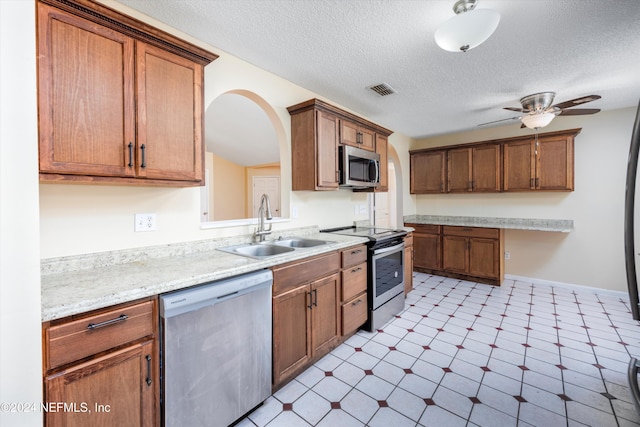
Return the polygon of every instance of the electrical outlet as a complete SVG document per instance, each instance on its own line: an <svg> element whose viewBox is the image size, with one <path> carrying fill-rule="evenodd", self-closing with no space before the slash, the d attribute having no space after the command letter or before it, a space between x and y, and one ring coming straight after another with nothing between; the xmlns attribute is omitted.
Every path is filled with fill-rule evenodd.
<svg viewBox="0 0 640 427"><path fill-rule="evenodd" d="M506 252L506 250L504 254L504 259L506 260L510 260L510 252Z"/></svg>
<svg viewBox="0 0 640 427"><path fill-rule="evenodd" d="M294 219L298 218L298 207L296 206L292 206L292 211L291 216L292 214L292 219Z"/></svg>
<svg viewBox="0 0 640 427"><path fill-rule="evenodd" d="M134 232L156 231L156 213L147 213L145 214L135 214L135 219Z"/></svg>

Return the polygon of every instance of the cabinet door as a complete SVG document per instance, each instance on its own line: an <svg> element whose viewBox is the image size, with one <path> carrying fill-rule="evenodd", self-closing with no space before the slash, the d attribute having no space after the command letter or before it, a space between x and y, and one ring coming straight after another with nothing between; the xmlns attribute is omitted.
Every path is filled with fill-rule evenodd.
<svg viewBox="0 0 640 427"><path fill-rule="evenodd" d="M380 156L380 185L375 188L375 192L383 192L388 191L388 138L385 136L376 134L376 151Z"/></svg>
<svg viewBox="0 0 640 427"><path fill-rule="evenodd" d="M273 383L277 384L294 374L297 368L307 363L311 358L311 337L310 333L311 319L311 296L308 284L284 293L273 298Z"/></svg>
<svg viewBox="0 0 640 427"><path fill-rule="evenodd" d="M312 355L329 352L331 348L335 345L340 334L340 298L339 294L340 290L340 274L335 274L319 280L311 284L311 294L312 302L311 306L312 346Z"/></svg>
<svg viewBox="0 0 640 427"><path fill-rule="evenodd" d="M46 425L50 427L119 426L155 426L157 413L159 409L156 404L155 395L156 379L153 375L155 363L152 351L154 341L148 341L141 344L131 346L108 354L85 363L74 366L60 373L51 375L45 379L46 402L64 402L72 406L66 410L50 411L46 413Z"/></svg>
<svg viewBox="0 0 640 427"><path fill-rule="evenodd" d="M359 127L360 137L360 148L372 151L376 150L375 149L375 132L372 130L367 128Z"/></svg>
<svg viewBox="0 0 640 427"><path fill-rule="evenodd" d="M499 271L499 244L498 240L477 238L469 238L469 274L476 276L480 276L492 278L497 278Z"/></svg>
<svg viewBox="0 0 640 427"><path fill-rule="evenodd" d="M141 42L137 42L137 95L138 99L137 118L137 174L142 177L173 180L200 181L203 177L202 134L202 66L186 59Z"/></svg>
<svg viewBox="0 0 640 427"><path fill-rule="evenodd" d="M445 177L445 151L428 152L416 153L410 155L410 190L411 194L418 194L441 193L445 191L444 185Z"/></svg>
<svg viewBox="0 0 640 427"><path fill-rule="evenodd" d="M573 153L573 137L560 137L540 138L538 142L537 151L537 162L536 166L537 172L535 187L539 190L574 190Z"/></svg>
<svg viewBox="0 0 640 427"><path fill-rule="evenodd" d="M472 171L472 150L469 148L465 148L461 149L452 149L447 152L447 159L448 163L447 172L447 192L468 192L473 190L471 173Z"/></svg>
<svg viewBox="0 0 640 427"><path fill-rule="evenodd" d="M442 268L441 257L441 242L439 234L426 234L414 233L414 265L417 267L434 270L439 270Z"/></svg>
<svg viewBox="0 0 640 427"><path fill-rule="evenodd" d="M129 158L128 143L135 143L134 102L134 41L130 38L94 23L42 4L38 2L38 68L39 154L41 172L106 176L132 176L135 171Z"/></svg>
<svg viewBox="0 0 640 427"><path fill-rule="evenodd" d="M467 238L458 236L451 236L445 235L443 238L443 269L447 271L461 273L467 273L469 270L469 266L468 245Z"/></svg>
<svg viewBox="0 0 640 427"><path fill-rule="evenodd" d="M367 150L374 151L374 133L371 129L364 128L353 122L343 119L340 122L340 142L343 144L348 145Z"/></svg>
<svg viewBox="0 0 640 427"><path fill-rule="evenodd" d="M405 285L404 289L405 291L405 295L409 293L413 288L413 257L414 251L412 246L405 247L404 262L405 262L404 267L404 279Z"/></svg>
<svg viewBox="0 0 640 427"><path fill-rule="evenodd" d="M503 147L504 169L504 191L517 191L530 190L534 188L535 180L535 147L534 142L530 140L524 141L505 143Z"/></svg>
<svg viewBox="0 0 640 427"><path fill-rule="evenodd" d="M472 148L472 187L474 192L499 192L501 188L501 170L500 145L496 144L489 144Z"/></svg>
<svg viewBox="0 0 640 427"><path fill-rule="evenodd" d="M338 156L337 152L339 133L339 119L335 116L322 111L317 111L317 136L316 145L317 154L316 158L317 166L316 189L338 189ZM297 171L294 173L301 173Z"/></svg>

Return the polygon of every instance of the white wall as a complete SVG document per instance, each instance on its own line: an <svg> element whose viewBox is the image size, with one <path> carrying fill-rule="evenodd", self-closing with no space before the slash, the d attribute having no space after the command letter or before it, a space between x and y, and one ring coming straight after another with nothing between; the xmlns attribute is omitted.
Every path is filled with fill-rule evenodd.
<svg viewBox="0 0 640 427"><path fill-rule="evenodd" d="M0 403L38 402L42 401L41 378L41 344L39 250L36 98L35 73L35 1L1 0L0 5L0 128L0 382ZM0 426L42 426L42 413L36 412L5 413L4 408L0 413Z"/></svg>
<svg viewBox="0 0 640 427"><path fill-rule="evenodd" d="M635 114L635 107L598 113L592 116L577 116L557 117L544 131L583 128L575 141L575 192L557 192L521 193L420 195L416 197L417 213L498 217L573 219L575 228L571 233L559 233L507 230L505 246L512 258L504 262L506 274L621 291L626 291L623 236L624 196L627 158ZM528 129L520 129L517 124L430 138L414 142L413 149L478 141L534 133Z"/></svg>

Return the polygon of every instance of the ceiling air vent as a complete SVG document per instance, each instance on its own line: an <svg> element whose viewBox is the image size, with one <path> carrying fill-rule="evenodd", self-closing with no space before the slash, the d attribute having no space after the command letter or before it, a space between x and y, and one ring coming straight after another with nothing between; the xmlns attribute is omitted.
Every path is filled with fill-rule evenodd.
<svg viewBox="0 0 640 427"><path fill-rule="evenodd" d="M376 93L381 96L385 96L390 95L396 93L396 91L391 87L385 83L381 83L368 87L368 88Z"/></svg>

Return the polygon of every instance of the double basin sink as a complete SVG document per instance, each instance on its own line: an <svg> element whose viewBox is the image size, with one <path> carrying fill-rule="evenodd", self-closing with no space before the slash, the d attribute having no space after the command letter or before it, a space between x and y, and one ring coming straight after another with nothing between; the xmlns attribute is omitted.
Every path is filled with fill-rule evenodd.
<svg viewBox="0 0 640 427"><path fill-rule="evenodd" d="M248 243L218 248L218 250L238 255L240 255L256 259L262 259L291 252L300 249L310 248L327 244L332 242L323 240L302 238L298 237L291 237L289 238L280 238L276 240L254 243Z"/></svg>

